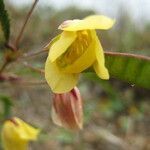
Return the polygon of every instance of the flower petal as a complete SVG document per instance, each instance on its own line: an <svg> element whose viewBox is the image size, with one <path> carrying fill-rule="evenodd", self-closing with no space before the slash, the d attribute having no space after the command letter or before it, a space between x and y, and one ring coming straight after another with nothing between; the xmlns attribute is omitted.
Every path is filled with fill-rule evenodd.
<svg viewBox="0 0 150 150"><path fill-rule="evenodd" d="M103 49L99 40L96 34L95 33L96 45L96 50L95 48L96 52L96 61L93 65L95 71L98 76L102 79L109 79L109 74L107 68L105 66L105 59Z"/></svg>
<svg viewBox="0 0 150 150"><path fill-rule="evenodd" d="M56 110L53 104L52 103L51 114L52 120L55 124L59 126L63 126L59 117L59 116L56 112Z"/></svg>
<svg viewBox="0 0 150 150"><path fill-rule="evenodd" d="M67 66L63 68L62 69L63 72L68 73L79 73L91 66L94 62L96 58L94 50L96 45L95 38L94 40L95 36L95 31L93 30L89 31L91 32L91 36L92 40L91 43L87 49L74 63Z"/></svg>
<svg viewBox="0 0 150 150"><path fill-rule="evenodd" d="M52 62L56 60L61 54L63 54L72 43L75 39L76 37L76 32L71 32L66 31L62 32L62 33L59 39L59 40L54 41L50 47L49 57Z"/></svg>
<svg viewBox="0 0 150 150"><path fill-rule="evenodd" d="M89 30L90 28L93 29L102 29L106 30L109 29L114 25L115 21L115 20L105 16L101 15L94 15L92 16L87 17L83 20L85 20L88 25L89 23ZM91 24L91 28L90 26Z"/></svg>
<svg viewBox="0 0 150 150"><path fill-rule="evenodd" d="M49 85L54 93L62 93L70 91L76 84L78 79L79 74L70 74L62 73L58 68L55 62L53 64L50 60L48 56L45 67L45 77Z"/></svg>
<svg viewBox="0 0 150 150"><path fill-rule="evenodd" d="M34 128L20 119L19 118L15 118L16 122L21 125L20 126L20 127L18 131L19 133L17 134L20 134L20 137L25 140L36 140L37 138L38 133L39 135L40 130Z"/></svg>
<svg viewBox="0 0 150 150"><path fill-rule="evenodd" d="M58 41L60 39L61 35L60 33L59 35L58 35L51 40L44 48L45 50L49 50L54 43ZM50 52L51 51L49 51L49 52Z"/></svg>
<svg viewBox="0 0 150 150"><path fill-rule="evenodd" d="M101 15L93 15L88 17L87 17L82 20L78 20L76 19L68 22L68 25L63 26L63 25L61 26L60 24L59 29L66 31L72 31L85 30L89 29L90 30L97 29L101 29L106 30L112 27L115 22L116 21L108 17Z"/></svg>
<svg viewBox="0 0 150 150"><path fill-rule="evenodd" d="M41 130L36 129L23 121L20 119L16 117L6 121L3 126L1 134L2 136L2 142L4 149L11 150L26 150L28 146L28 142L31 140L36 140L38 135L40 131Z"/></svg>
<svg viewBox="0 0 150 150"><path fill-rule="evenodd" d="M83 125L83 110L82 101L79 89L76 87L71 91L74 92L74 96L77 98L75 99L72 98L71 103L72 108L75 118L77 124L80 129L82 129Z"/></svg>

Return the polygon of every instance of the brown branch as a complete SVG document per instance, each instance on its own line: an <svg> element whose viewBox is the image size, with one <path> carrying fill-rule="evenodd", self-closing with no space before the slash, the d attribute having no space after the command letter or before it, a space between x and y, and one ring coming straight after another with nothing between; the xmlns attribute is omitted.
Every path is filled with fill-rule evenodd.
<svg viewBox="0 0 150 150"><path fill-rule="evenodd" d="M20 80L21 81L17 81L13 83L19 83L22 87L22 85L25 86L29 86L37 85L41 84L39 85L43 84L47 84L47 82L45 81L32 81Z"/></svg>
<svg viewBox="0 0 150 150"><path fill-rule="evenodd" d="M26 53L21 57L19 58L21 59L25 59L31 57L38 56L36 55L42 54L46 52L47 52L49 51L44 49L42 50L38 50L40 51Z"/></svg>
<svg viewBox="0 0 150 150"><path fill-rule="evenodd" d="M26 67L27 67L33 70L34 71L44 74L44 70L37 68L34 67L26 62L21 63Z"/></svg>
<svg viewBox="0 0 150 150"><path fill-rule="evenodd" d="M12 82L20 80L20 77L15 74L11 74L13 73L9 74L7 73L6 75L5 73L0 75L0 80L1 82L6 81L11 81Z"/></svg>
<svg viewBox="0 0 150 150"><path fill-rule="evenodd" d="M35 0L32 6L25 19L25 21L19 33L17 39L16 37L16 41L15 44L6 43L5 46L7 48L11 49L12 51L16 51L18 49L18 45L23 34L24 30L31 15L38 1L39 0ZM0 69L0 74L3 72L6 67L10 62L6 60Z"/></svg>
<svg viewBox="0 0 150 150"><path fill-rule="evenodd" d="M18 86L18 84L23 85L28 85L26 86L31 85L44 84L48 83L44 80L42 81L36 80L38 81L32 81L26 80L22 78L21 77L16 75L17 74L2 74L4 75L0 75L0 81L2 82L6 81L12 84L16 84L16 82Z"/></svg>
<svg viewBox="0 0 150 150"><path fill-rule="evenodd" d="M18 47L18 46L24 31L28 21L36 5L38 1L39 0L35 0L31 8L26 17L23 25L16 39L15 46L17 51Z"/></svg>
<svg viewBox="0 0 150 150"><path fill-rule="evenodd" d="M16 47L14 45L10 43L6 43L5 46L7 48L13 51L17 50L16 49Z"/></svg>
<svg viewBox="0 0 150 150"><path fill-rule="evenodd" d="M5 61L1 67L0 70L0 75L9 63L8 61Z"/></svg>
<svg viewBox="0 0 150 150"><path fill-rule="evenodd" d="M45 86L47 83L46 81L23 81L17 82L19 81L15 81L11 82L13 81L8 81L8 84L3 84L1 85L1 89L6 89L4 88L8 89L8 87L12 86L10 87L14 86L13 87L17 85L19 87L23 87L28 86L26 87L33 86L38 86L36 85L40 86L38 85L42 86L41 85Z"/></svg>
<svg viewBox="0 0 150 150"><path fill-rule="evenodd" d="M105 51L105 53L104 51L105 55L110 56L124 56L132 58L142 59L150 61L150 57L142 55L133 54L129 53L125 53L115 52Z"/></svg>

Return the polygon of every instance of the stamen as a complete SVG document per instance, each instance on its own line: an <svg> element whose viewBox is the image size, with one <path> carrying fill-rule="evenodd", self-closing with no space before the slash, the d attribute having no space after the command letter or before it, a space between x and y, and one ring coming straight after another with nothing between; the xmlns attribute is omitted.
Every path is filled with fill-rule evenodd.
<svg viewBox="0 0 150 150"><path fill-rule="evenodd" d="M83 31L78 31L77 33L77 37L76 39L71 45L66 52L57 59L57 65L60 67L67 67L65 66L70 65L76 61L76 59L77 59L86 51L90 44L91 38L89 31L85 31L87 30Z"/></svg>

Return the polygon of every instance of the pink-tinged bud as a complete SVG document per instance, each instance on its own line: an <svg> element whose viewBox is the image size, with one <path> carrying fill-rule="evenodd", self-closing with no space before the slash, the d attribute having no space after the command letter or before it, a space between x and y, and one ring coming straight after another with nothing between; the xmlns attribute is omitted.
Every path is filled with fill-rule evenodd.
<svg viewBox="0 0 150 150"><path fill-rule="evenodd" d="M83 121L83 113L82 102L81 98L80 93L77 87L75 87L69 92L61 94L54 94L53 102L52 107L52 119L54 123L58 125L68 129L75 130L82 129Z"/></svg>

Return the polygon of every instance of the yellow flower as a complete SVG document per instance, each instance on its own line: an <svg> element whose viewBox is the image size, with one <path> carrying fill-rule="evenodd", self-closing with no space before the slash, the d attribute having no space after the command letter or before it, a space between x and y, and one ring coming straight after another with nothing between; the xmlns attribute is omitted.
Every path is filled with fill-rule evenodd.
<svg viewBox="0 0 150 150"><path fill-rule="evenodd" d="M27 150L28 148L28 142L31 140L36 140L39 133L39 130L34 128L26 123L20 119L16 117L6 121L5 122L3 126L1 134L2 138L2 142L4 149L5 150Z"/></svg>
<svg viewBox="0 0 150 150"><path fill-rule="evenodd" d="M94 15L85 18L82 20L69 20L62 23L59 27L59 29L63 30L63 32L52 40L48 46L49 50L49 53L46 61L45 70L45 76L47 81L53 92L58 93L62 93L70 91L76 84L78 80L79 74L86 69L92 66L99 77L103 79L109 79L109 74L107 69L105 66L105 62L103 50L100 42L96 34L95 29L101 29L105 30L111 28L115 21L105 16L102 16Z"/></svg>

